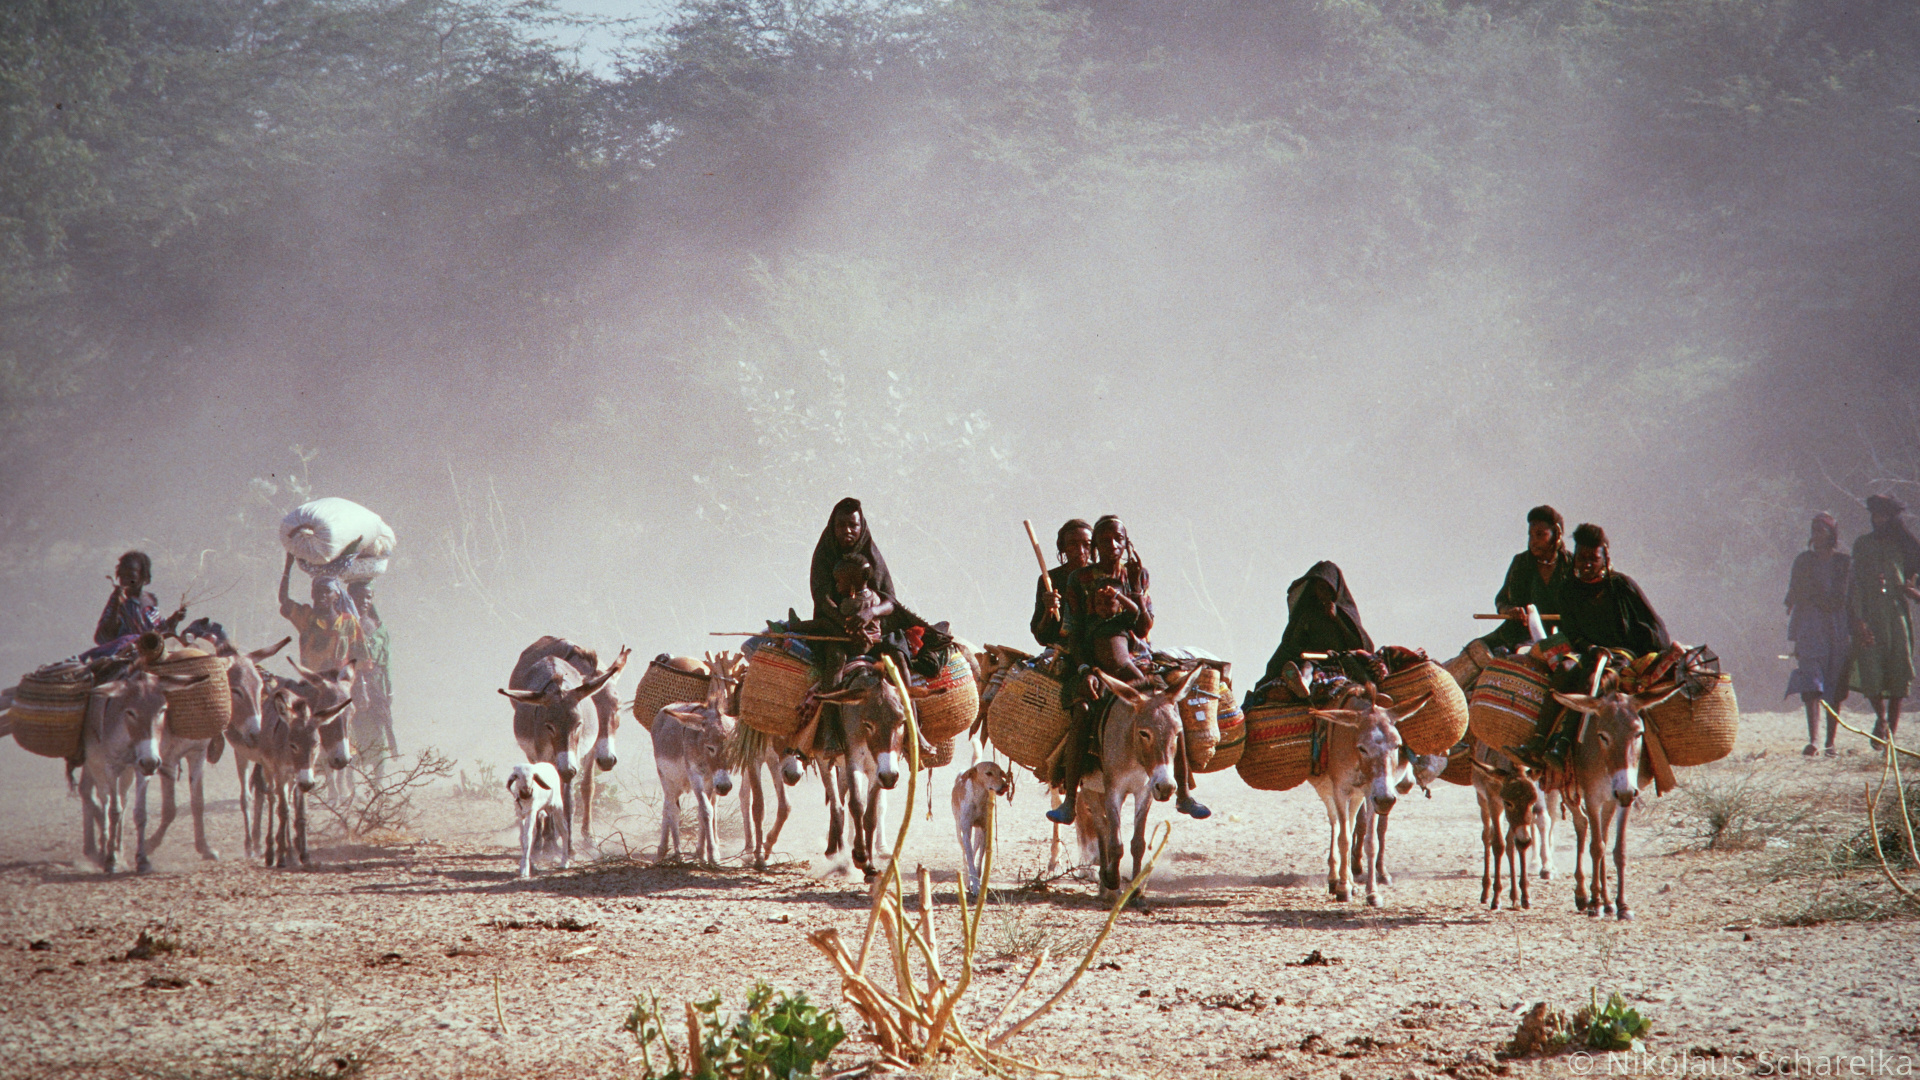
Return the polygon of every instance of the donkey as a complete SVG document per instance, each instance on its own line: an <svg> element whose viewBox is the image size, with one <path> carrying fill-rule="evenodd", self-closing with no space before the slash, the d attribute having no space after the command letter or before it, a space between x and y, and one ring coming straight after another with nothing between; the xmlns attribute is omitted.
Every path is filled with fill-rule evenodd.
<svg viewBox="0 0 1920 1080"><path fill-rule="evenodd" d="M835 688L817 696L823 708L835 708L848 745L844 753L818 763L827 792L830 821L827 855L830 859L839 851L844 820L852 819L851 857L869 880L879 875L874 865L876 832L884 814L884 791L893 789L905 771L906 703L879 664L859 656L844 665L835 680ZM927 696L921 688L908 687L909 699ZM921 755L932 752L922 744Z"/></svg>
<svg viewBox="0 0 1920 1080"><path fill-rule="evenodd" d="M736 724L728 744L727 759L729 767L744 778L741 787L742 816L745 841L743 856L756 869L765 870L792 808L785 788L798 782L804 772L804 760L790 748L765 733L744 724ZM723 670L716 670L714 675L728 679L727 715L738 716L740 688L744 670L744 657L737 657ZM771 833L765 827L766 795L761 783L764 770L778 802Z"/></svg>
<svg viewBox="0 0 1920 1080"><path fill-rule="evenodd" d="M581 760L587 729L581 711L582 702L591 699L599 719L595 758L602 768L614 767L613 733L618 723L618 703L611 685L628 661L630 650L623 647L614 663L604 670L598 668L597 654L559 637L543 636L521 653L502 695L514 701L513 732L529 762L552 762L562 779L564 852L560 867L569 867L573 853L572 825L575 800L572 781L582 773ZM581 783L582 837L590 843L594 789L592 768L586 770Z"/></svg>
<svg viewBox="0 0 1920 1080"><path fill-rule="evenodd" d="M176 790L181 765L186 765L189 794L189 806L196 850L204 860L213 861L220 857L208 842L205 827L204 772L208 762L217 762L225 744L224 733L210 738L188 739L176 735L172 725L163 719L156 729L160 762L157 772L161 788L161 811L158 825L150 838L146 832L149 771L142 769L134 778L134 817L139 838L136 856L136 872L144 873L152 871L150 854L159 849L177 813ZM236 664L233 658L221 657L224 661L222 678L231 686L231 673ZM257 733L258 715L256 710L252 719Z"/></svg>
<svg viewBox="0 0 1920 1080"><path fill-rule="evenodd" d="M1132 869L1129 880L1138 879L1145 851L1147 822L1152 802L1170 800L1176 791L1175 762L1183 722L1177 707L1200 672L1196 667L1173 688L1143 692L1095 668L1113 699L1100 729L1100 777L1105 788L1104 829L1100 837L1100 896L1104 902L1119 896L1121 851L1119 827L1122 804L1129 797L1133 798L1134 824L1131 841ZM1135 903L1144 903L1136 892Z"/></svg>
<svg viewBox="0 0 1920 1080"><path fill-rule="evenodd" d="M1397 801L1394 774L1401 761L1403 743L1397 726L1427 705L1427 696L1408 706L1390 710L1391 699L1375 691L1361 690L1346 699L1351 708L1312 711L1312 717L1328 723L1328 768L1310 781L1326 807L1330 828L1328 889L1333 898L1343 902L1350 900L1354 878L1352 860L1356 830L1354 826L1361 800L1369 801L1381 823L1359 836L1367 883L1366 900L1370 906L1381 907L1379 841L1387 818Z"/></svg>
<svg viewBox="0 0 1920 1080"><path fill-rule="evenodd" d="M1349 865L1366 866L1364 847L1366 837L1371 833L1376 835L1376 849L1372 868L1382 885L1391 886L1394 880L1385 863L1388 817L1376 814L1370 802L1362 800L1357 816ZM1403 745L1399 761L1392 781L1396 794L1405 796L1417 786L1430 800L1432 782L1446 769L1448 754L1416 755Z"/></svg>
<svg viewBox="0 0 1920 1080"><path fill-rule="evenodd" d="M710 673L707 699L703 704L683 703L669 704L658 711L651 728L655 762L663 793L662 821L658 857L665 860L670 846L675 856L681 854L680 796L692 792L698 820L695 860L711 866L717 861L713 819L715 795L725 797L733 788L726 755L736 720L728 711L731 702L729 674L733 671L733 659L723 652L718 658L708 653L707 662Z"/></svg>
<svg viewBox="0 0 1920 1080"><path fill-rule="evenodd" d="M114 872L121 847L126 797L136 775L149 776L160 768L167 691L187 688L205 681L210 675L157 675L138 667L117 679L93 687L82 728L84 762L80 789L83 802L83 852L106 872ZM135 865L142 871L150 869L146 846L144 804L135 813L139 835Z"/></svg>
<svg viewBox="0 0 1920 1080"><path fill-rule="evenodd" d="M258 731L250 738L230 725L225 737L234 754L240 792L239 806L243 821L245 855L252 858L266 851L266 829L272 822L266 815L266 789L260 788L252 799L252 811L249 815L249 793L260 783L266 758L259 734L285 721L282 690L306 702L310 710L331 717L318 725L319 747L330 767L326 777L329 801L338 801L351 796L351 786L340 781L353 761L349 722L353 706L352 691L358 661L350 661L346 667L313 673L289 658L289 664L305 678L296 681L256 669L260 696L256 723Z"/></svg>
<svg viewBox="0 0 1920 1080"><path fill-rule="evenodd" d="M1583 715L1570 758L1570 790L1563 793L1563 801L1571 812L1576 833L1575 908L1595 917L1616 913L1620 921L1633 918L1625 897L1626 831L1629 813L1639 790L1654 780L1650 770L1641 768L1644 728L1642 712L1677 692L1677 686L1660 693L1631 695L1616 692L1595 696L1554 692L1559 704ZM1606 849L1616 810L1619 819L1613 840L1615 874L1613 903L1607 900ZM1591 864L1594 885L1590 894L1586 887L1586 868Z"/></svg>
<svg viewBox="0 0 1920 1080"><path fill-rule="evenodd" d="M1482 755L1483 747L1476 745L1472 781L1482 820L1483 869L1481 902L1497 910L1500 902L1502 860L1506 861L1509 874L1509 907L1530 908L1527 858L1537 832L1545 833L1546 800L1540 786L1527 769L1495 751Z"/></svg>
<svg viewBox="0 0 1920 1080"><path fill-rule="evenodd" d="M335 717L321 727L322 747L329 769L325 776L327 801L336 803L351 799L355 790L355 774L350 768L354 758L352 734L362 701L359 690L363 683L363 661L351 660L343 667L320 671L309 670L290 657L288 663L300 677L300 681L281 683L306 700L315 713L326 713ZM334 706L347 702L351 708L335 713ZM275 684L268 687L269 694L275 688Z"/></svg>
<svg viewBox="0 0 1920 1080"><path fill-rule="evenodd" d="M351 706L350 700L337 703L317 714L307 699L290 687L282 686L274 692L259 742L259 760L254 773L255 816L259 818L262 804L270 804L262 838L264 866L286 868L294 859L301 865L308 865L306 795L319 785L314 765L321 742L320 727L341 718Z"/></svg>

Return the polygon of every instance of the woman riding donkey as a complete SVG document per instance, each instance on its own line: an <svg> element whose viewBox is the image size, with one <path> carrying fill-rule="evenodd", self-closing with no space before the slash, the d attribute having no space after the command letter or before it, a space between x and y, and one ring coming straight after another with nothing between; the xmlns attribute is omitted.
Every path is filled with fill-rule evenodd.
<svg viewBox="0 0 1920 1080"><path fill-rule="evenodd" d="M1146 641L1154 622L1148 575L1119 518L1109 514L1096 522L1091 532L1093 562L1069 574L1064 592L1064 643L1067 648L1071 672L1062 689L1073 722L1055 777L1063 792L1063 803L1045 814L1055 824L1073 824L1080 779L1109 697L1102 696L1097 670L1138 689L1147 687L1152 658ZM1177 793L1176 809L1196 819L1208 818L1212 812L1191 797L1192 779L1182 733L1174 758Z"/></svg>

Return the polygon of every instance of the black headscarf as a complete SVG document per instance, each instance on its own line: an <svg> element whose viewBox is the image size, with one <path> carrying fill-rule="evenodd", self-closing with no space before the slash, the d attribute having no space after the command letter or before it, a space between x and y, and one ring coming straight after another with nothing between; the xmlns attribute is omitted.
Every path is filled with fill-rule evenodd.
<svg viewBox="0 0 1920 1080"><path fill-rule="evenodd" d="M857 498L847 497L836 503L823 530L812 556L809 575L814 620L836 618L837 610L834 600L834 567L842 556L852 553L864 556L872 567L871 588L883 598L897 601L894 584L885 561L872 539L870 525ZM853 511L861 514L861 533L855 544L843 548L835 535L834 519Z"/></svg>
<svg viewBox="0 0 1920 1080"><path fill-rule="evenodd" d="M1289 620L1279 646L1273 655L1261 680L1262 684L1278 680L1284 664L1299 661L1305 652L1374 651L1374 643L1362 624L1356 603L1338 566L1330 561L1320 561L1288 587ZM1330 588L1336 598L1331 616L1317 606L1302 606L1302 600L1311 582L1320 581Z"/></svg>

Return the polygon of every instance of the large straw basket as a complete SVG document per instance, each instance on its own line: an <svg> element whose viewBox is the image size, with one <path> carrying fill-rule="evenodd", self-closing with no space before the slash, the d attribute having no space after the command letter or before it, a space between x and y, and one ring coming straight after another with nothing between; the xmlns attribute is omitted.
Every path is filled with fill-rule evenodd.
<svg viewBox="0 0 1920 1080"><path fill-rule="evenodd" d="M668 659L663 656L650 662L636 689L632 710L637 721L649 731L660 709L669 704L688 702L705 703L711 683L711 676L704 671L689 670L682 665L690 662L683 659Z"/></svg>
<svg viewBox="0 0 1920 1080"><path fill-rule="evenodd" d="M1472 756L1470 743L1462 743L1449 750L1447 767L1439 774L1439 779L1456 785L1472 786Z"/></svg>
<svg viewBox="0 0 1920 1080"><path fill-rule="evenodd" d="M9 711L15 740L20 747L36 755L57 758L73 758L78 756L92 682L88 669L78 664L51 665L22 677L16 689L14 701Z"/></svg>
<svg viewBox="0 0 1920 1080"><path fill-rule="evenodd" d="M1646 716L1651 723L1669 765L1682 767L1706 764L1726 757L1734 748L1739 722L1738 707L1730 675L1721 673L1704 694L1691 700L1678 693L1648 710Z"/></svg>
<svg viewBox="0 0 1920 1080"><path fill-rule="evenodd" d="M1193 767L1193 771L1199 773L1220 772L1237 766L1243 756L1247 743L1247 728L1245 715L1233 700L1230 683L1226 688L1220 703L1221 712L1218 719L1219 739L1209 760L1203 765Z"/></svg>
<svg viewBox="0 0 1920 1080"><path fill-rule="evenodd" d="M797 733L801 725L799 706L819 680L810 663L771 644L756 650L748 660L740 695L740 721L755 729L777 738L789 738Z"/></svg>
<svg viewBox="0 0 1920 1080"><path fill-rule="evenodd" d="M1245 749L1237 765L1238 774L1251 787L1262 790L1285 791L1309 779L1312 763L1311 738L1315 722L1310 714L1310 706L1303 702L1264 703L1247 711Z"/></svg>
<svg viewBox="0 0 1920 1080"><path fill-rule="evenodd" d="M1220 671L1211 667L1201 667L1185 699L1177 703L1184 727L1185 744L1189 767L1200 772L1210 763L1220 739L1218 716L1222 695Z"/></svg>
<svg viewBox="0 0 1920 1080"><path fill-rule="evenodd" d="M188 688L166 690L166 727L176 737L193 740L220 737L227 727L232 712L232 690L226 674L230 661L195 648L182 648L171 653L150 668L154 674L180 677L207 676L202 682Z"/></svg>
<svg viewBox="0 0 1920 1080"><path fill-rule="evenodd" d="M1476 682L1469 706L1469 727L1476 738L1498 749L1517 746L1532 738L1548 696L1549 674L1545 665L1527 656L1493 658Z"/></svg>
<svg viewBox="0 0 1920 1080"><path fill-rule="evenodd" d="M923 753L920 762L922 770L928 770L946 766L954 760L958 736L932 744L931 752Z"/></svg>
<svg viewBox="0 0 1920 1080"><path fill-rule="evenodd" d="M986 728L989 740L998 750L1020 765L1035 770L1044 768L1054 751L1068 734L1071 716L1061 702L1062 683L1041 670L1022 663L1010 674L993 700L987 716Z"/></svg>
<svg viewBox="0 0 1920 1080"><path fill-rule="evenodd" d="M930 743L938 745L966 731L979 714L979 691L964 649L956 647L949 650L949 654L940 671L924 685L932 695L916 700L914 707L923 737Z"/></svg>
<svg viewBox="0 0 1920 1080"><path fill-rule="evenodd" d="M1398 726L1404 744L1415 754L1436 754L1445 752L1465 735L1468 723L1468 707L1466 698L1457 682L1444 668L1430 661L1423 661L1387 677L1380 685L1380 689L1391 697L1397 707L1404 707L1425 696L1431 695L1426 705Z"/></svg>

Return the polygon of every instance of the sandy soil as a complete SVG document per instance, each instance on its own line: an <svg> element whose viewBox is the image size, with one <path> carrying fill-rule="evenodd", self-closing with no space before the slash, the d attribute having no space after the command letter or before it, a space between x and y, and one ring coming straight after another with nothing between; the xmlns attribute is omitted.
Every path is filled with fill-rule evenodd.
<svg viewBox="0 0 1920 1080"><path fill-rule="evenodd" d="M823 868L818 784L804 780L780 852L791 861L772 872L651 865L621 852L650 848L659 826L650 765L642 755L614 775L632 793L597 863L520 882L506 802L433 795L410 843L321 847L307 872L270 871L243 859L231 768L215 768L209 829L224 859L206 864L193 853L186 821L177 823L151 874L105 876L79 859L79 806L63 794L58 766L8 748L0 833L0 1057L6 1075L188 1075L270 1067L273 1052L316 1031L329 1048L377 1043L383 1076L592 1076L637 1074L622 1020L638 991L671 1003L719 991L733 1002L758 978L837 1004L838 980L803 935L823 925L857 936L868 900L858 878ZM1102 1075L1384 1077L1605 1074L1602 1058L1501 1059L1520 1013L1537 1000L1572 1008L1616 988L1654 1021L1650 1061L1616 1061L1614 1072L1672 1075L1676 1057L1693 1054L1695 1075L1768 1074L1768 1063L1804 1054L1803 1074L1831 1055L1920 1056L1920 936L1910 920L1777 926L1817 885L1805 877L1771 883L1761 871L1780 851L1693 852L1681 795L1645 804L1633 816L1629 890L1639 918L1625 924L1572 911L1572 828L1557 835L1554 880L1535 883L1530 911L1480 907L1478 820L1470 789L1445 785L1395 811L1389 857L1398 877L1383 909L1331 902L1323 885L1326 819L1310 789L1260 794L1228 774L1204 779L1212 821L1177 820L1145 912L1128 912L1073 997L1008 1048L1061 1070ZM1029 783L1003 818L995 900L982 933L983 969L965 1011L976 1025L995 1014L1029 963L1000 953L1084 943L1105 918L1089 884L1069 880L1022 891L1047 860L1040 786ZM1742 777L1837 813L1855 802L1870 760L1803 761L1796 716L1755 715L1733 757L1685 779L1725 782ZM946 911L945 941L958 936L950 906L959 856L947 808L953 767L937 772L930 820L923 786L904 863L931 867ZM147 959L123 959L144 931L178 946ZM856 1065L870 1053L856 1030L832 1065ZM1830 890L1873 891L1876 877L1858 872ZM1072 969L1064 959L1035 982L1046 993ZM1331 964L1297 966L1317 949Z"/></svg>

